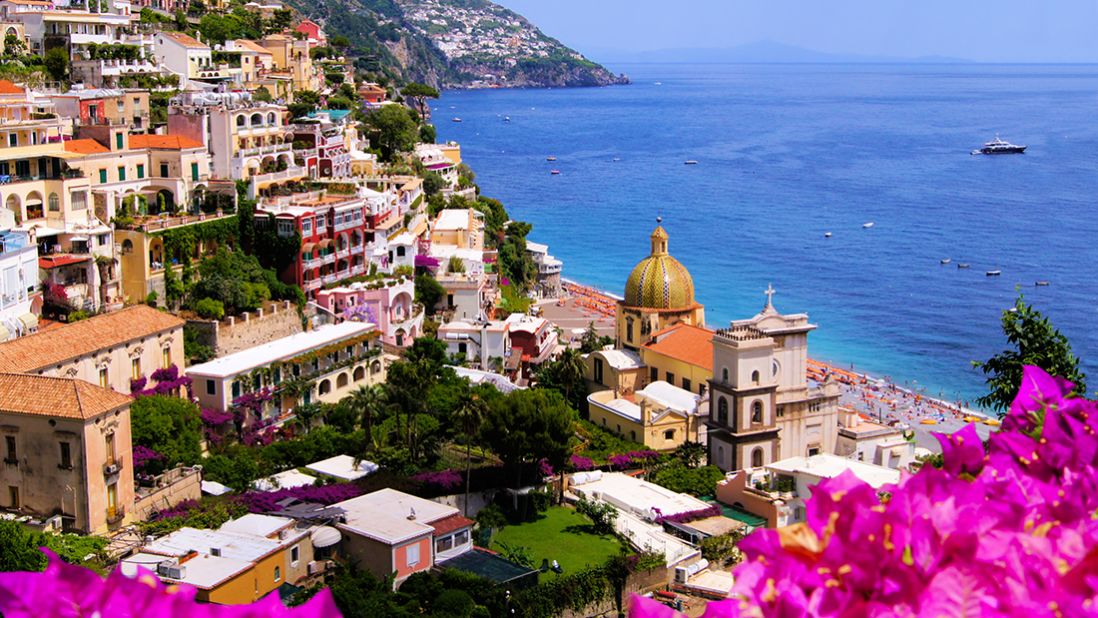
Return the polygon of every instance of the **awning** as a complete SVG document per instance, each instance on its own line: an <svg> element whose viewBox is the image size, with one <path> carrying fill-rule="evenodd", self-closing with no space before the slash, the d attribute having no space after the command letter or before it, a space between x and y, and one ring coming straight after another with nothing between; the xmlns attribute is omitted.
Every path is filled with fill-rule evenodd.
<svg viewBox="0 0 1098 618"><path fill-rule="evenodd" d="M39 322L39 317L31 313L26 313L19 317L20 322L29 330L37 329Z"/></svg>
<svg viewBox="0 0 1098 618"><path fill-rule="evenodd" d="M305 254L308 253L312 253L316 245L316 243L309 242L304 244L301 249L301 253Z"/></svg>
<svg viewBox="0 0 1098 618"><path fill-rule="evenodd" d="M310 534L314 548L324 548L333 546L339 543L342 537L339 531L329 526L320 526Z"/></svg>
<svg viewBox="0 0 1098 618"><path fill-rule="evenodd" d="M228 493L232 491L229 487L214 481L209 481L203 480L201 483L201 491L206 494L218 496Z"/></svg>
<svg viewBox="0 0 1098 618"><path fill-rule="evenodd" d="M92 256L86 255L82 256L78 255L64 254L59 255L39 257L39 268L47 270L64 266L90 261Z"/></svg>
<svg viewBox="0 0 1098 618"><path fill-rule="evenodd" d="M317 243L317 247L321 249L324 249L329 247L332 243L331 239L325 239Z"/></svg>
<svg viewBox="0 0 1098 618"><path fill-rule="evenodd" d="M71 243L72 242L87 242L88 238L84 236L74 236L70 238Z"/></svg>

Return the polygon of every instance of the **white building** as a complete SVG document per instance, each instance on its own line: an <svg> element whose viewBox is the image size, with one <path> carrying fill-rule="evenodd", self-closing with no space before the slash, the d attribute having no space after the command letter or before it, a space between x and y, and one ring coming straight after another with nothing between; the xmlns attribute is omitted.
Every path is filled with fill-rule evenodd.
<svg viewBox="0 0 1098 618"><path fill-rule="evenodd" d="M916 446L914 441L909 441L900 429L862 419L856 411L848 409L840 409L840 415L836 446L836 455L894 469L906 469L916 461Z"/></svg>
<svg viewBox="0 0 1098 618"><path fill-rule="evenodd" d="M446 344L448 356L462 356L469 362L482 369L494 369L498 370L507 365L512 355L511 341L508 332L510 324L506 321L473 321L458 320L441 325L438 329L437 338Z"/></svg>
<svg viewBox="0 0 1098 618"><path fill-rule="evenodd" d="M207 45L184 33L162 31L155 34L154 53L159 66L180 77L180 87L185 87L190 80L197 80L209 82L225 81L233 77L227 65L217 65L212 58L212 49Z"/></svg>
<svg viewBox="0 0 1098 618"><path fill-rule="evenodd" d="M355 388L383 382L386 377L378 339L380 335L373 323L346 321L289 336L187 368L186 374L193 379L195 395L202 407L225 411L231 408L235 399L246 393L268 388L276 393L265 413L272 418L276 418L300 403L319 401L334 403L346 396ZM291 381L306 381L308 388L303 392L282 392L281 385ZM325 353L318 358L313 352L324 349Z"/></svg>
<svg viewBox="0 0 1098 618"><path fill-rule="evenodd" d="M37 327L37 319L31 311L32 304L37 293L38 271L38 257L37 246L32 235L28 231L14 230L14 213L4 209L0 214L0 341L28 334Z"/></svg>

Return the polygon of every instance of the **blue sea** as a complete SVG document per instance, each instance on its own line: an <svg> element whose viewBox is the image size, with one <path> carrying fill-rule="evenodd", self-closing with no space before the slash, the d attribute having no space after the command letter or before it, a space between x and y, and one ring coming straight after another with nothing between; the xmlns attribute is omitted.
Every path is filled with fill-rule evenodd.
<svg viewBox="0 0 1098 618"><path fill-rule="evenodd" d="M762 308L768 283L776 287L775 306L784 313L806 312L819 327L810 338L810 354L956 399L970 400L983 393L983 376L970 365L1005 348L999 317L1020 291L1066 334L1091 375L1098 379L1098 279L1098 220L1095 216L1098 182L1098 66L992 65L654 65L614 66L630 75L634 85L592 89L464 91L446 93L434 106L440 140L458 140L484 194L503 200L513 217L533 223L532 239L546 244L566 264L564 276L620 294L630 269L649 252L648 237L659 215L670 236L670 251L690 270L711 327L753 315ZM997 135L1030 148L1019 156L970 156L970 151Z"/></svg>

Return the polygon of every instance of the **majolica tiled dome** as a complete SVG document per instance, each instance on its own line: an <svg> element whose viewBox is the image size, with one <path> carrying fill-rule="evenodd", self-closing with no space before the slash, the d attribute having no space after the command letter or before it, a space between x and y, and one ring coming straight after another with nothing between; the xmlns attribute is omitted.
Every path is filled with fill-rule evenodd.
<svg viewBox="0 0 1098 618"><path fill-rule="evenodd" d="M668 234L661 226L657 226L651 236L651 255L638 263L631 273L626 283L624 306L663 310L689 309L695 306L693 281L687 269L679 262L667 253Z"/></svg>

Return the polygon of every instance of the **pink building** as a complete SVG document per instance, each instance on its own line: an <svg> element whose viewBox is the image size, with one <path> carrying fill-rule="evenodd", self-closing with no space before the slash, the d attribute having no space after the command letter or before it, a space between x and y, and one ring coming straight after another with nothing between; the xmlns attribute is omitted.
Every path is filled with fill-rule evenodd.
<svg viewBox="0 0 1098 618"><path fill-rule="evenodd" d="M422 306L414 303L414 284L411 279L387 280L366 283L360 282L348 286L317 291L316 300L318 305L343 319L367 321L375 324L382 333L382 342L399 347L405 347L422 334L424 312Z"/></svg>
<svg viewBox="0 0 1098 618"><path fill-rule="evenodd" d="M326 36L321 26L308 18L299 23L294 30L303 34L310 40L316 41L321 45L326 45L327 41Z"/></svg>

